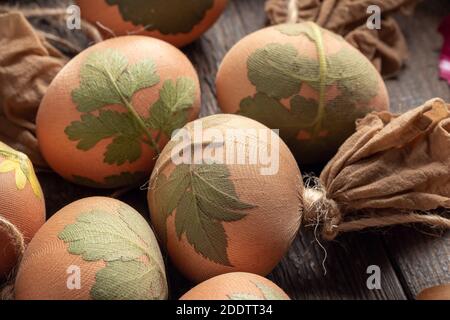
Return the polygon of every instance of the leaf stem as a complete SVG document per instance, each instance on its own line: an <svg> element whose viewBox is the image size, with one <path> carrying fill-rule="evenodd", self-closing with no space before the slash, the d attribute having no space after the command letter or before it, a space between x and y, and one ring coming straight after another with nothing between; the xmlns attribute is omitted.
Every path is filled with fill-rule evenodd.
<svg viewBox="0 0 450 320"><path fill-rule="evenodd" d="M160 130L157 135L156 140L155 138L156 143L159 143L161 138L161 135L162 131Z"/></svg>
<svg viewBox="0 0 450 320"><path fill-rule="evenodd" d="M313 130L315 136L318 135L322 125L322 119L324 115L325 111L326 101L326 85L327 73L328 69L325 51L322 34L320 29L315 23L311 23L311 26L314 33L316 41L315 42L317 49L318 53L319 65L319 96L318 113L316 119L317 122Z"/></svg>
<svg viewBox="0 0 450 320"><path fill-rule="evenodd" d="M117 85L112 76L108 71L107 73L109 78L115 89L119 95L124 105L131 114L141 128L148 139L151 147L156 151L157 155L161 153L160 149L158 145L153 138L150 131L148 129L141 117L134 108L130 101L124 96L120 89Z"/></svg>

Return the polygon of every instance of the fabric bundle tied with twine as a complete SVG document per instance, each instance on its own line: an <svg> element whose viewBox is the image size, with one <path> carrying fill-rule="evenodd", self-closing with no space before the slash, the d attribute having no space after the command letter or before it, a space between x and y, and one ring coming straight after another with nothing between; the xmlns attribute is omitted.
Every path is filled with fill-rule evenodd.
<svg viewBox="0 0 450 320"><path fill-rule="evenodd" d="M352 45L361 51L374 65L381 74L386 77L395 75L405 63L408 57L407 44L398 24L390 15L397 12L410 15L419 0L267 0L265 8L270 23L275 24L313 21L322 27L341 35ZM374 5L381 9L381 25L379 29L369 29L366 24L370 14L366 9Z"/></svg>
<svg viewBox="0 0 450 320"><path fill-rule="evenodd" d="M325 168L314 186L307 187L303 195L303 222L307 225L322 225L322 235L324 239L332 240L342 232L356 231L376 227L383 227L400 224L421 223L434 227L444 229L450 229L449 212L444 210L450 208L450 106L440 99L433 99L421 106L399 116L387 112L373 113L357 121L357 131L342 146ZM442 212L436 212L439 208Z"/></svg>

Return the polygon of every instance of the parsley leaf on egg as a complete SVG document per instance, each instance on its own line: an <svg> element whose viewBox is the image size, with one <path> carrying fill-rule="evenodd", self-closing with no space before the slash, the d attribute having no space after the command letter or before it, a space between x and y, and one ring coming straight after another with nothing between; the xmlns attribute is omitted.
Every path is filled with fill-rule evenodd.
<svg viewBox="0 0 450 320"><path fill-rule="evenodd" d="M187 121L187 112L194 105L196 89L195 80L185 77L181 77L174 80L166 80L159 92L160 96L158 101L150 106L150 115L146 117L137 112L133 103L133 97L138 91L155 86L160 82L155 63L149 58L130 65L125 55L114 49L101 50L90 54L80 69L80 85L72 91L72 99L81 115L79 120L74 121L66 127L65 132L70 140L76 142L79 150L86 151L90 150L103 140L109 139L104 156L104 162L111 165L122 165L127 162L132 163L138 160L142 154L142 148L147 145L159 154L159 145L160 131L169 137L173 131L185 125ZM108 108L112 106L119 106L124 107L122 113Z"/></svg>

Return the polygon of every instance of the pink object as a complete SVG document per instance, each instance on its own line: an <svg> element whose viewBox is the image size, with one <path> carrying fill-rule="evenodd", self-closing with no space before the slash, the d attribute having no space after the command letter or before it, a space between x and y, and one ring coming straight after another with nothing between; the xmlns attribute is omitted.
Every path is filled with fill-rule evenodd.
<svg viewBox="0 0 450 320"><path fill-rule="evenodd" d="M443 21L439 27L438 31L443 35L444 39L444 44L441 52L439 65L440 71L440 77L446 80L450 85L450 15L443 19Z"/></svg>

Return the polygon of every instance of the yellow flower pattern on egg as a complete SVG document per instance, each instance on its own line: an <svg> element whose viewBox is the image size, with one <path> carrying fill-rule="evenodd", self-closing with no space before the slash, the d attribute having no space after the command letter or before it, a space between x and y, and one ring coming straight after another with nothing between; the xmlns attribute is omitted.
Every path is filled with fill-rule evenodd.
<svg viewBox="0 0 450 320"><path fill-rule="evenodd" d="M33 191L36 196L40 199L42 198L42 192L31 162L26 155L13 149L0 141L0 156L4 159L0 163L0 174L5 173L14 172L16 185L18 190L23 190L28 182L29 182Z"/></svg>

